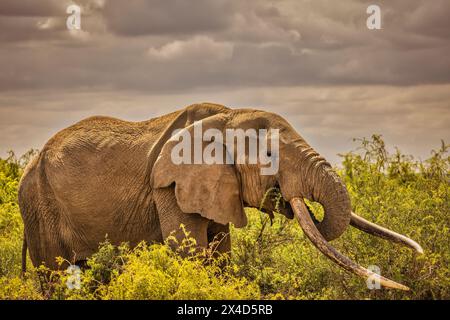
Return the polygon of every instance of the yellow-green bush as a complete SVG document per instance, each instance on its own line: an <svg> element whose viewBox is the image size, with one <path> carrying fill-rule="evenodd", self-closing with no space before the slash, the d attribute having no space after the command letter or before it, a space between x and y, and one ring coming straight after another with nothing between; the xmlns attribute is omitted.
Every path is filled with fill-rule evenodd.
<svg viewBox="0 0 450 320"><path fill-rule="evenodd" d="M124 245L116 247L105 241L95 255L88 260L87 266L80 274L81 288L69 290L66 284L71 276L64 271L51 272L51 283L43 282L43 290L40 289L37 270L30 270L27 280L20 279L20 259L23 228L17 204L17 183L23 167L29 156L19 162L12 154L7 160L0 160L0 299L259 299L450 299L450 243L449 239L450 219L450 198L448 146L443 143L440 149L432 152L430 159L421 162L397 152L389 156L380 135L369 140L359 140L361 147L354 151L344 154L342 164L338 170L349 190L354 211L369 220L408 236L420 243L425 251L425 255L418 255L409 249L369 235L350 227L343 236L332 243L337 249L362 265L377 265L383 275L405 284L411 288L409 292L390 290L368 290L364 280L345 272L321 255L304 236L297 223L276 214L272 225L268 216L255 209L245 209L250 223L243 229L232 229L232 256L228 267L221 269L222 261L213 260L209 252L187 251L184 257L170 249L168 243L150 246L144 243L132 249ZM320 216L321 207L311 202L312 211ZM192 240L186 239L181 248L192 248Z"/></svg>
<svg viewBox="0 0 450 320"><path fill-rule="evenodd" d="M67 285L67 281L74 283L73 273L68 273L64 271L51 271L45 286L49 299L160 299L199 299L203 300L220 299L256 299L260 297L258 286L244 278L236 276L236 267L229 265L224 268L220 266L222 262L220 258L212 258L208 251L194 251L195 241L186 234L186 238L176 251L172 250L168 243L148 245L143 242L131 250L126 244L116 248L107 241L101 244L99 251L90 258L87 263L88 267L80 271L80 284L79 289L70 289ZM189 252L182 257L181 252ZM167 241L175 241L173 238Z"/></svg>
<svg viewBox="0 0 450 320"><path fill-rule="evenodd" d="M6 160L0 159L0 276L15 275L20 274L21 251L23 227L19 209L17 202L17 190L19 177L21 173L21 166L12 153Z"/></svg>
<svg viewBox="0 0 450 320"><path fill-rule="evenodd" d="M16 276L12 277L0 277L0 300L39 300L43 299L43 297L40 290L39 290L37 282L31 279L25 280L23 278Z"/></svg>

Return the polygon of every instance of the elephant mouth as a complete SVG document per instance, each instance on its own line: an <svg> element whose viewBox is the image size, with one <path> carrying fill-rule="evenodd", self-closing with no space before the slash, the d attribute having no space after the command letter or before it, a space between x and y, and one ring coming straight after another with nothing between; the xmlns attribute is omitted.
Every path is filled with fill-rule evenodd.
<svg viewBox="0 0 450 320"><path fill-rule="evenodd" d="M377 279L381 285L387 288L406 290L410 289L406 286L396 282L373 272L359 265L335 249L322 235L316 226L318 221L308 208L303 199L295 197L290 200L290 204L300 225L308 239L312 242L315 247L328 258L344 269L361 277L368 279ZM374 224L358 216L352 212L350 224L354 227L373 235L406 245L414 249L419 253L423 253L421 246L411 239L387 229Z"/></svg>

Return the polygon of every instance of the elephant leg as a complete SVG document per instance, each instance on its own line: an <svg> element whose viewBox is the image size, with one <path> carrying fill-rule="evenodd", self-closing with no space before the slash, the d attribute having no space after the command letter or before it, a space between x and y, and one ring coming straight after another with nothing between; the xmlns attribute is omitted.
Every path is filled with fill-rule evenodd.
<svg viewBox="0 0 450 320"><path fill-rule="evenodd" d="M185 237L184 231L180 228L180 224L184 224L186 231L190 232L189 236L195 239L197 243L197 247L200 249L208 247L208 241L207 232L209 220L195 213L186 213L182 212L177 203L173 187L154 189L154 197L156 206L158 213L163 239L167 239L167 236L174 235L179 245Z"/></svg>
<svg viewBox="0 0 450 320"><path fill-rule="evenodd" d="M34 266L37 267L43 264L49 269L54 270L67 268L68 264L64 262L61 266L56 262L56 257L62 257L70 261L73 254L67 247L59 229L57 228L58 224L57 220L52 219L53 212L45 207L42 207L40 212L35 214L38 215L47 216L47 220L27 216L23 218L25 223L24 227L25 229L24 235L26 240L28 252L31 260Z"/></svg>
<svg viewBox="0 0 450 320"><path fill-rule="evenodd" d="M210 222L208 228L208 241L214 252L225 254L230 253L231 249L231 240L230 235L229 224L224 225L211 221Z"/></svg>

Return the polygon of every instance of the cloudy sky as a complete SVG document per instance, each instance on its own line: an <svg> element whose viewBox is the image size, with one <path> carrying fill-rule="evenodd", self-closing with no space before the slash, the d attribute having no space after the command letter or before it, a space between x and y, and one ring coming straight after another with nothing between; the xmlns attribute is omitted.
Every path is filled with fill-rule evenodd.
<svg viewBox="0 0 450 320"><path fill-rule="evenodd" d="M137 121L163 114L196 102L214 102L233 107L249 107L270 110L285 116L308 142L333 163L338 162L337 154L356 147L352 137L369 137L374 133L381 133L389 146L398 146L402 151L423 158L428 157L431 149L439 146L441 138L450 142L450 0L345 1L307 0L125 0L0 0L0 156L11 148L20 154L31 148L40 148L57 131L85 117L101 114ZM81 31L66 30L66 9L71 3L81 6ZM380 5L382 17L382 30L369 30L366 25L367 7L371 4Z"/></svg>

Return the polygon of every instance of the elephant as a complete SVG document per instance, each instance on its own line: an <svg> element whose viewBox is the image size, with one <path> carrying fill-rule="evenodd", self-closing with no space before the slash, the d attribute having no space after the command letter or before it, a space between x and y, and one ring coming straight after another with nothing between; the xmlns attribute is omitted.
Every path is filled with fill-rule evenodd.
<svg viewBox="0 0 450 320"><path fill-rule="evenodd" d="M180 240L183 235L179 228L182 223L200 248L206 248L216 237L221 237L216 250L223 253L230 253L231 241L229 234L230 223L239 229L247 224L244 207L259 207L266 191L271 188L278 188L287 206L279 212L290 219L296 218L308 239L327 257L346 270L362 277L369 277L374 273L357 264L336 250L329 242L342 235L349 225L368 233L408 246L420 253L424 250L411 239L361 218L352 211L349 194L342 180L329 163L310 146L283 117L274 113L253 109L234 109L211 103L200 103L147 121L131 122L104 116L93 116L66 128L54 135L25 169L19 185L19 204L24 225L24 237L22 267L25 272L27 248L34 267L43 263L52 270L58 268L54 257L61 257L76 262L85 260L95 253L106 234L113 244L128 242L132 247L143 241L150 243L161 243L171 234ZM228 129L277 129L279 145L276 151L280 167L274 175L261 175L261 163L242 163L222 164L218 163L176 164L171 161L171 152L175 146L174 131L191 132L200 120L205 129L212 128L221 133ZM317 220L305 204L305 198L323 205L325 214L322 221ZM380 282L384 287L407 290L406 286L380 276ZM260 210L268 213L274 211L273 204L266 202Z"/></svg>

